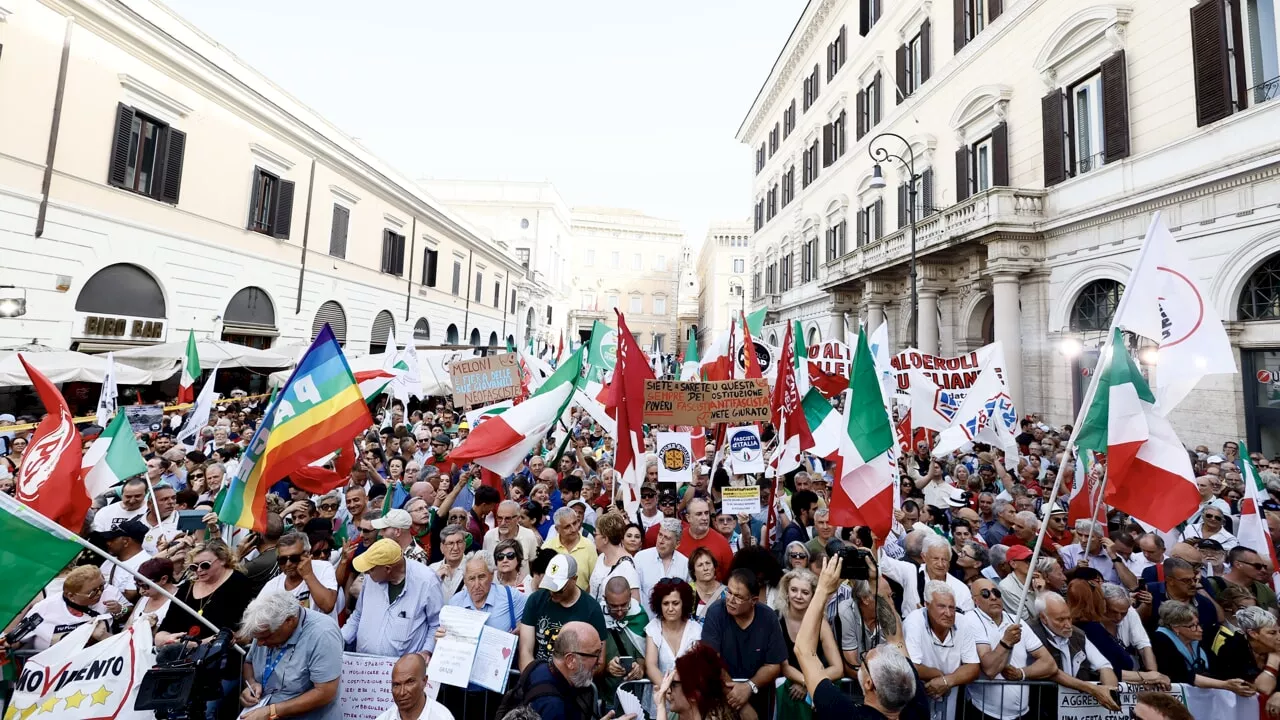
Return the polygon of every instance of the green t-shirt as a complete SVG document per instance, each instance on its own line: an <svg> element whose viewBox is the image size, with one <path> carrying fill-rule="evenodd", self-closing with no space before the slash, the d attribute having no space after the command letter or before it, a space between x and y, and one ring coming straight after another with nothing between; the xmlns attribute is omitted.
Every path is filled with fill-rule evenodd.
<svg viewBox="0 0 1280 720"><path fill-rule="evenodd" d="M564 607L552 599L549 590L542 589L532 594L527 601L520 624L533 627L535 634L534 660L551 661L554 644L557 639L561 628L568 622L577 621L586 622L596 628L603 643L606 638L606 629L604 616L599 602L592 598L585 592L580 590L577 599L571 607Z"/></svg>

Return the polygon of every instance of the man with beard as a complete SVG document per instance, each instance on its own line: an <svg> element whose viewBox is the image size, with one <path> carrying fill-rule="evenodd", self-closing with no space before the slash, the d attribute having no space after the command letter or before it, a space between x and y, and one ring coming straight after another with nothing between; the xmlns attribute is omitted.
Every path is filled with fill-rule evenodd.
<svg viewBox="0 0 1280 720"><path fill-rule="evenodd" d="M527 705L542 718L562 718L566 720L589 720L596 716L591 706L593 693L589 692L596 668L600 665L603 647L599 633L592 625L579 621L571 621L561 627L555 641L550 660L536 661L519 679L517 688L521 705Z"/></svg>

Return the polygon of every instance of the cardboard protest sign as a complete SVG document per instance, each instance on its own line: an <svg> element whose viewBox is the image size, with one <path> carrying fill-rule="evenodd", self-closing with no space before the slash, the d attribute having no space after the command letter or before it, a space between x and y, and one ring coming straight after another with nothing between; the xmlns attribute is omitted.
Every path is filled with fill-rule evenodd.
<svg viewBox="0 0 1280 720"><path fill-rule="evenodd" d="M449 367L453 388L454 405L459 408L477 405L488 405L519 396L521 389L521 378L517 355L513 352L483 357L454 360Z"/></svg>
<svg viewBox="0 0 1280 720"><path fill-rule="evenodd" d="M727 514L755 514L760 512L761 508L760 487L755 484L742 487L725 487L721 489L722 504L723 512Z"/></svg>

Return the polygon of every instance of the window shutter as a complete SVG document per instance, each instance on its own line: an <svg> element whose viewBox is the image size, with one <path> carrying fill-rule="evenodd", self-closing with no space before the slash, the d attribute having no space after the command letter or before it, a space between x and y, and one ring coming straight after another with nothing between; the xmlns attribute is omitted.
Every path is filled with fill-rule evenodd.
<svg viewBox="0 0 1280 720"><path fill-rule="evenodd" d="M895 100L895 104L900 104L906 96L907 68L907 55L908 49L905 44L898 47L896 54L896 76L897 94Z"/></svg>
<svg viewBox="0 0 1280 720"><path fill-rule="evenodd" d="M823 126L822 149L822 163L823 167L829 166L831 162L833 140L832 125L829 123Z"/></svg>
<svg viewBox="0 0 1280 720"><path fill-rule="evenodd" d="M423 270L422 285L435 287L437 279L438 252L429 248L424 248Z"/></svg>
<svg viewBox="0 0 1280 720"><path fill-rule="evenodd" d="M1003 9L1003 0L989 0L988 4L987 25L989 25L999 17Z"/></svg>
<svg viewBox="0 0 1280 720"><path fill-rule="evenodd" d="M391 253L391 234L389 230L384 229L382 236L380 268L381 272L385 273L389 272Z"/></svg>
<svg viewBox="0 0 1280 720"><path fill-rule="evenodd" d="M1066 179L1064 144L1064 127L1063 108L1066 100L1062 90L1054 90L1042 98L1043 165L1044 169L1044 185L1048 187L1059 183Z"/></svg>
<svg viewBox="0 0 1280 720"><path fill-rule="evenodd" d="M856 215L856 236L855 241L856 247L862 247L867 241L868 232L867 221L867 215L865 210L860 209Z"/></svg>
<svg viewBox="0 0 1280 720"><path fill-rule="evenodd" d="M859 35L865 37L868 33L872 23L870 4L872 0L860 0L859 5Z"/></svg>
<svg viewBox="0 0 1280 720"><path fill-rule="evenodd" d="M957 55L967 42L967 4L969 0L954 0L953 19L954 50ZM981 2L984 0L975 0Z"/></svg>
<svg viewBox="0 0 1280 720"><path fill-rule="evenodd" d="M961 145L957 150L955 154L956 174L956 198L957 202L961 202L967 199L970 194L970 179L969 175L970 163L970 153L968 145Z"/></svg>
<svg viewBox="0 0 1280 720"><path fill-rule="evenodd" d="M932 191L933 187L933 172L932 168L927 168L921 175L921 186L922 186L920 199L921 217L925 217L933 213L934 207Z"/></svg>
<svg viewBox="0 0 1280 720"><path fill-rule="evenodd" d="M155 197L161 201L177 205L179 199L185 150L185 133L171 128L166 128L164 135L165 147L159 157L162 158L161 171L158 182L153 183L153 192Z"/></svg>
<svg viewBox="0 0 1280 720"><path fill-rule="evenodd" d="M124 187L126 183L132 125L135 115L132 108L121 103L117 107L117 113L110 162L108 183L113 186Z"/></svg>
<svg viewBox="0 0 1280 720"><path fill-rule="evenodd" d="M843 66L846 60L847 54L847 37L846 26L842 25L839 31L840 44L837 58L838 68Z"/></svg>
<svg viewBox="0 0 1280 720"><path fill-rule="evenodd" d="M1125 52L1121 49L1101 64L1101 91L1103 107L1103 131L1105 155L1105 161L1109 163L1130 156L1130 137L1127 98L1127 77Z"/></svg>
<svg viewBox="0 0 1280 720"><path fill-rule="evenodd" d="M278 179L276 188L275 216L273 226L273 236L279 239L288 239L291 228L295 182Z"/></svg>
<svg viewBox="0 0 1280 720"><path fill-rule="evenodd" d="M252 177L251 184L251 199L247 224L247 229L254 230L254 218L257 216L259 196L258 190L260 186L262 174L261 169L255 166Z"/></svg>
<svg viewBox="0 0 1280 720"><path fill-rule="evenodd" d="M1007 123L1000 123L992 129L992 186L1005 187L1010 186L1009 169L1009 156Z"/></svg>
<svg viewBox="0 0 1280 720"><path fill-rule="evenodd" d="M920 85L928 81L931 75L931 21L927 18L921 23L920 34L920 54L921 60Z"/></svg>
<svg viewBox="0 0 1280 720"><path fill-rule="evenodd" d="M404 272L406 243L406 236L395 234L394 237L395 241L394 246L395 253L393 273L398 276L403 276Z"/></svg>
<svg viewBox="0 0 1280 720"><path fill-rule="evenodd" d="M907 224L907 216L908 198L909 196L906 183L898 186L897 192L898 196L898 227L903 229Z"/></svg>
<svg viewBox="0 0 1280 720"><path fill-rule="evenodd" d="M870 120L868 131L877 124L880 120L882 97L882 74L878 71L873 79L874 95L874 102L869 106L868 116Z"/></svg>
<svg viewBox="0 0 1280 720"><path fill-rule="evenodd" d="M333 209L329 254L334 257L345 258L346 245L349 222L349 210L342 206L334 204Z"/></svg>
<svg viewBox="0 0 1280 720"><path fill-rule="evenodd" d="M1224 0L1204 0L1190 9L1193 71L1196 99L1197 125L1203 126L1217 121L1231 114L1233 110L1231 99L1230 76L1230 62Z"/></svg>
<svg viewBox="0 0 1280 720"><path fill-rule="evenodd" d="M877 240L883 237L883 219L884 215L883 208L883 199L878 197L873 206L875 208L874 239Z"/></svg>
<svg viewBox="0 0 1280 720"><path fill-rule="evenodd" d="M865 90L859 90L856 97L857 116L856 123L856 138L860 140L864 135L866 131L866 124L865 119L868 115L867 110L867 94Z"/></svg>

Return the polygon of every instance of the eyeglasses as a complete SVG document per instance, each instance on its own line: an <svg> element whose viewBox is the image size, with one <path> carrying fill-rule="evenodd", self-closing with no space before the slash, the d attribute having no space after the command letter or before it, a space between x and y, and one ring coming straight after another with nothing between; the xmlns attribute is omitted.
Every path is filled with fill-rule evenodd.
<svg viewBox="0 0 1280 720"><path fill-rule="evenodd" d="M599 654L595 654L573 651L569 654L576 655L585 659L590 659L593 664L599 660Z"/></svg>
<svg viewBox="0 0 1280 720"><path fill-rule="evenodd" d="M338 503L324 503L319 505L319 509L324 510L336 510L340 507Z"/></svg>
<svg viewBox="0 0 1280 720"><path fill-rule="evenodd" d="M279 566L283 567L288 564L301 564L305 554L287 555L277 554L277 562Z"/></svg>
<svg viewBox="0 0 1280 720"><path fill-rule="evenodd" d="M980 591L980 596L985 599L989 599L994 596L996 599L1002 598L1002 592L997 588L991 588L989 589L984 589Z"/></svg>
<svg viewBox="0 0 1280 720"><path fill-rule="evenodd" d="M498 561L509 560L513 560L517 559L516 553L512 552L505 552L501 553L495 554L495 559Z"/></svg>
<svg viewBox="0 0 1280 720"><path fill-rule="evenodd" d="M195 563L188 565L187 570L190 573L195 573L199 571L209 571L212 567L213 563L209 561L205 561L197 564Z"/></svg>
<svg viewBox="0 0 1280 720"><path fill-rule="evenodd" d="M1236 562L1239 564L1246 565L1252 567L1256 570L1264 572L1270 567L1267 564L1259 562L1257 563L1240 560Z"/></svg>
<svg viewBox="0 0 1280 720"><path fill-rule="evenodd" d="M90 597L100 595L103 593L105 585L98 585L93 588L82 591L80 594Z"/></svg>
<svg viewBox="0 0 1280 720"><path fill-rule="evenodd" d="M656 493L641 493L641 499L653 499L657 497Z"/></svg>
<svg viewBox="0 0 1280 720"><path fill-rule="evenodd" d="M792 559L807 559L808 555L804 553L789 553L788 557Z"/></svg>
<svg viewBox="0 0 1280 720"><path fill-rule="evenodd" d="M191 475L192 479L204 479L205 475L203 474L194 474L194 473Z"/></svg>

